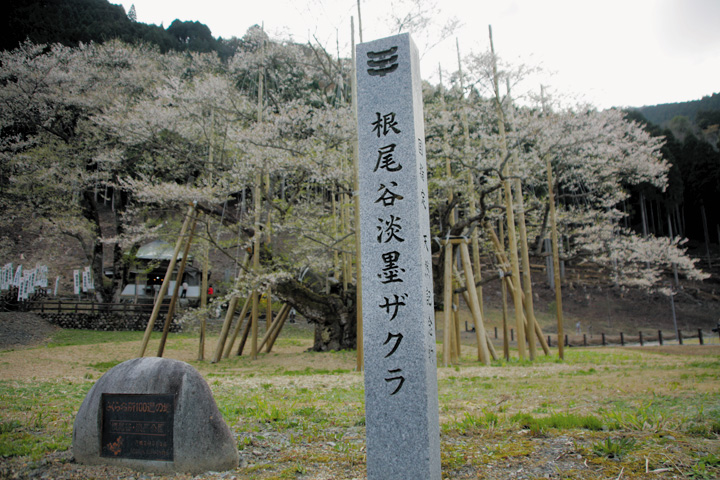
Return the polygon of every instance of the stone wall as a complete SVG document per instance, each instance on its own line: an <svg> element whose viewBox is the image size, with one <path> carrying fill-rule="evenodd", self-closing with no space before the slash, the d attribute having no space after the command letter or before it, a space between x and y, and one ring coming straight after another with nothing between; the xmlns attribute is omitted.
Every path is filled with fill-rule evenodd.
<svg viewBox="0 0 720 480"><path fill-rule="evenodd" d="M146 313L131 313L127 314L111 313L39 313L38 315L50 323L66 329L84 329L104 331L143 331L146 329L150 314ZM174 318L170 326L170 332L176 333L182 331L182 326L177 322L177 318ZM153 331L162 331L165 317L161 316L155 323Z"/></svg>

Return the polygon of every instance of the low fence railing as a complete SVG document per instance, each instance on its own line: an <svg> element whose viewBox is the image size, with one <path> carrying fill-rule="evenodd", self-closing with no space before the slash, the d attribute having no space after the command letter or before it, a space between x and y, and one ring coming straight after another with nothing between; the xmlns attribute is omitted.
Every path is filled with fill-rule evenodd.
<svg viewBox="0 0 720 480"><path fill-rule="evenodd" d="M28 302L24 302L25 310L40 313L61 313L92 314L103 313L124 314L151 313L154 307L154 303L102 303L83 301L61 300L43 300L45 301ZM165 303L160 306L160 314L167 314L168 310L169 304Z"/></svg>
<svg viewBox="0 0 720 480"><path fill-rule="evenodd" d="M669 333L661 330L651 331L639 331L633 334L627 334L623 332L610 334L602 333L597 334L577 333L563 335L564 346L569 347L612 346L629 346L662 345L669 344L682 345L689 341L695 344L704 345L708 343L717 345L720 341L720 327L709 330L698 329L690 332L681 330ZM556 334L546 335L548 345L556 347L559 340ZM496 340L502 340L502 332L498 332L499 328L494 327L494 335L489 331L487 335ZM515 342L514 329L510 328L508 333L510 342Z"/></svg>

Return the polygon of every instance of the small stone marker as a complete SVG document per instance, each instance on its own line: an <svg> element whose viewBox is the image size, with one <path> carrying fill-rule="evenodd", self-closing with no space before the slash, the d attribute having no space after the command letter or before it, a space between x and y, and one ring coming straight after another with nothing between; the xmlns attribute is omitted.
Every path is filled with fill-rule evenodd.
<svg viewBox="0 0 720 480"><path fill-rule="evenodd" d="M441 479L439 423L430 230L421 85L418 52L408 33L357 45L358 122L363 310L367 468L368 479Z"/></svg>
<svg viewBox="0 0 720 480"><path fill-rule="evenodd" d="M232 434L222 418L207 384L198 371L185 362L157 357L145 357L124 362L108 371L91 389L80 408L75 420L73 435L73 455L79 463L113 465L160 473L183 472L197 474L209 471L223 471L236 468L239 460L237 446Z"/></svg>

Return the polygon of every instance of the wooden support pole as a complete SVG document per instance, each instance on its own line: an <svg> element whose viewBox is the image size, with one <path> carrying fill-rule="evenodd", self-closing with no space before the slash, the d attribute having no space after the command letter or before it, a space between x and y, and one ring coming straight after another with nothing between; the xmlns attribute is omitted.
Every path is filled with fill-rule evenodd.
<svg viewBox="0 0 720 480"><path fill-rule="evenodd" d="M206 242L205 254L203 260L203 266L201 286L201 292L200 304L201 308L205 308L207 305L208 283L209 263L209 241ZM205 327L205 323L203 322L202 326Z"/></svg>
<svg viewBox="0 0 720 480"><path fill-rule="evenodd" d="M357 126L355 126L353 146L354 172L354 209L355 231L356 267L356 329L357 347L356 370L363 371L364 352L363 345L363 329L362 288L361 255L360 220L359 179L359 148L357 138ZM351 17L351 40L352 46L351 50L352 61L351 88L353 116L357 118L357 89L355 69L356 65L355 40L354 27L354 19ZM358 0L358 14L360 8Z"/></svg>
<svg viewBox="0 0 720 480"><path fill-rule="evenodd" d="M513 282L515 287L513 295L517 333L518 354L521 360L526 358L526 340L522 309L520 272L515 231L515 220L513 206L513 196L509 178L510 176L509 166L506 161L503 170L503 187L505 199L507 232ZM489 27L490 46L492 57L494 100L496 110L498 127L501 139L501 160L504 161L507 156L507 142L505 130L505 120L502 108L498 82L497 62L495 54L491 27Z"/></svg>
<svg viewBox="0 0 720 480"><path fill-rule="evenodd" d="M476 290L472 266L468 250L467 243L460 244L460 250L463 267L465 271L465 275L466 289L469 295L470 303L470 307L473 317L475 325L476 337L478 348L478 360L489 366L491 359L487 343L486 332L483 320L480 312L480 308Z"/></svg>
<svg viewBox="0 0 720 480"><path fill-rule="evenodd" d="M453 304L455 307L453 310L453 347L452 354L453 363L458 364L461 360L462 346L460 332L461 327L460 314L460 302L459 295L455 294L453 296Z"/></svg>
<svg viewBox="0 0 720 480"><path fill-rule="evenodd" d="M267 312L265 315L267 316L265 324L266 324L267 331L271 331L273 327L272 326L278 318L280 311L273 320L272 307L272 301L270 295L270 288L268 288L267 299ZM258 350L262 350L262 345L258 346ZM280 309L282 310L283 307L285 307L285 303ZM269 322L267 321L268 317L270 320ZM270 353L269 349L266 353Z"/></svg>
<svg viewBox="0 0 720 480"><path fill-rule="evenodd" d="M451 359L451 335L452 331L451 327L452 321L452 280L453 258L453 247L451 243L445 241L444 245L445 249L444 262L444 291L443 302L444 306L443 315L443 364L445 367L449 366Z"/></svg>
<svg viewBox="0 0 720 480"><path fill-rule="evenodd" d="M343 293L346 294L348 290L350 280L352 276L351 271L351 261L348 252L343 249L341 257L343 269L342 272L342 277ZM350 230L349 226L348 197L346 193L341 194L341 222L343 237Z"/></svg>
<svg viewBox="0 0 720 480"><path fill-rule="evenodd" d="M554 278L555 297L558 338L562 338L564 334L564 324L562 302L561 281L561 277L559 253L559 245L554 190L554 183L551 163L549 156L546 159L546 169L548 185L548 194L549 212L551 228L551 236ZM560 360L564 359L564 346L562 342L558 342L558 353Z"/></svg>
<svg viewBox="0 0 720 480"><path fill-rule="evenodd" d="M530 360L534 360L537 354L535 338L533 334L534 326L537 322L534 313L534 309L532 293L532 283L530 267L527 233L524 210L524 202L522 192L522 185L520 179L516 178L515 183L517 208L518 212L517 219L520 238L520 244L522 267L522 277L525 314L529 328L527 331L527 339L529 350L529 356Z"/></svg>
<svg viewBox="0 0 720 480"><path fill-rule="evenodd" d="M510 356L509 347L509 327L508 322L507 293L507 287L505 281L501 281L502 312L503 341L503 356L505 360L509 360Z"/></svg>
<svg viewBox="0 0 720 480"><path fill-rule="evenodd" d="M269 286L266 292L266 328L269 328L273 320L272 299L272 290Z"/></svg>
<svg viewBox="0 0 720 480"><path fill-rule="evenodd" d="M208 295L209 265L210 243L209 239L204 242L203 268L201 278L200 305L201 309L207 308ZM209 145L208 164L207 169L209 176L209 183L212 184L212 175L214 168L214 147L213 136L215 120L215 109L211 110L211 133ZM206 334L207 320L206 314L201 317L198 353L198 361L204 360ZM210 231L208 218L208 232Z"/></svg>
<svg viewBox="0 0 720 480"><path fill-rule="evenodd" d="M205 241L205 245L203 263L203 267L201 279L200 296L200 305L201 309L205 309L207 305L208 279L209 263L209 241ZM198 361L204 361L206 333L207 319L205 314L203 314L200 323L200 329L198 351Z"/></svg>
<svg viewBox="0 0 720 480"><path fill-rule="evenodd" d="M490 353L492 360L497 360L498 358L497 353L490 337L486 334L487 343L487 347ZM467 291L463 292L463 297L468 305L470 305L470 300ZM495 327L495 338L497 338L497 327Z"/></svg>
<svg viewBox="0 0 720 480"><path fill-rule="evenodd" d="M179 266L170 303L164 324L162 334L158 348L157 356L162 358L165 345L174 314L184 273L186 267L190 249L192 243L195 230L197 224L198 216L196 212L194 212L191 228L183 252L183 256Z"/></svg>
<svg viewBox="0 0 720 480"><path fill-rule="evenodd" d="M259 345L259 350L262 350L272 336L275 331L279 325L283 315L290 309L285 303L281 308L271 325L269 325Z"/></svg>
<svg viewBox="0 0 720 480"><path fill-rule="evenodd" d="M220 361L234 315L238 299L238 296L233 296L229 302L224 321L222 327L211 362L212 363L216 363Z"/></svg>
<svg viewBox="0 0 720 480"><path fill-rule="evenodd" d="M529 354L530 360L534 360L536 356L536 345L535 338L533 334L533 324L536 323L534 312L532 293L532 283L530 265L524 202L521 179L516 176L514 180L515 198L517 210L517 226L519 235L520 253L520 260L522 263L522 285L524 301L523 302L525 314L527 321L526 339L528 344ZM509 79L506 79L507 83L507 97L509 101L509 123L511 126L514 121L514 111L510 94L510 90ZM518 156L517 151L513 151L512 156L512 164L516 169L518 164ZM511 253L515 250L515 246L510 244Z"/></svg>
<svg viewBox="0 0 720 480"><path fill-rule="evenodd" d="M461 121L463 128L463 160L467 161L467 158L470 151L470 142L469 125L464 94L465 90L464 78L460 53L459 40L456 38L456 44L458 68L461 96L460 100L461 106ZM478 237L478 232L473 228L471 232L471 244L473 264L473 272L477 281L481 281L481 274L480 253ZM472 171L468 169L467 176L469 196L468 203L468 210L471 218L477 216L477 202ZM476 287L480 311L481 318L485 318L484 311L482 287Z"/></svg>
<svg viewBox="0 0 720 480"><path fill-rule="evenodd" d="M253 272L256 277L260 274L261 224L261 197L263 178L261 170L257 169L255 178L254 193L254 202L255 216L254 223ZM259 315L258 308L259 304L257 287L252 290L252 317L250 325L252 333L251 342L251 359L257 359L258 347L257 349ZM261 65L258 75L258 92L257 115L257 124L263 123L264 87L264 67Z"/></svg>
<svg viewBox="0 0 720 480"><path fill-rule="evenodd" d="M252 326L252 317L250 317L250 321L246 322L240 342L238 347L237 356L241 356ZM251 292L251 297L255 294Z"/></svg>
<svg viewBox="0 0 720 480"><path fill-rule="evenodd" d="M522 309L521 312L521 318L523 326L527 328L528 335L533 335L534 332L546 355L550 353L549 347L545 339L542 331L536 319L530 324L527 320L524 307L525 297L524 292L520 291ZM505 265L509 263L507 258L502 250L502 246L497 236L489 223L486 223L485 227L494 246L497 259L500 264ZM504 275L502 279L503 287L503 294L506 298L508 289L514 299L516 288L515 283L508 272L503 270ZM504 301L503 309L504 334L506 334L507 322L507 305ZM504 346L504 352L507 360L509 357L509 347ZM507 334L503 336L507 339Z"/></svg>
<svg viewBox="0 0 720 480"><path fill-rule="evenodd" d="M228 358L238 335L246 317L251 304L251 299L250 294L244 304L238 319L238 321L229 342L227 342L225 349L223 353L223 358Z"/></svg>
<svg viewBox="0 0 720 480"><path fill-rule="evenodd" d="M253 265L252 269L255 276L258 276L260 272L260 256L261 240L260 223L261 191L262 177L259 169L256 174L254 191L255 219L255 227L253 249ZM257 348L258 332L259 314L259 302L257 289L253 289L251 296L251 306L252 310L251 327L251 357L253 360L257 358L258 349Z"/></svg>
<svg viewBox="0 0 720 480"><path fill-rule="evenodd" d="M498 356L494 346L491 339L487 336L486 337L487 343L487 347L490 353L492 361L493 360L497 360Z"/></svg>
<svg viewBox="0 0 720 480"><path fill-rule="evenodd" d="M273 333L268 341L267 350L266 348L267 353L270 353L274 344L278 337L286 321L289 316L291 309L292 308L288 306L284 313L279 317L278 321L278 325L275 329Z"/></svg>
<svg viewBox="0 0 720 480"><path fill-rule="evenodd" d="M175 267L177 257L181 247L183 238L186 232L192 217L195 210L194 204L188 208L182 228L175 246L174 252L167 269L159 292L154 305L153 311L147 325L141 347L139 351L138 357L143 357L145 353L155 322L156 321L165 295L169 287L171 274Z"/></svg>
<svg viewBox="0 0 720 480"><path fill-rule="evenodd" d="M545 355L549 355L550 351L548 343L546 342L544 334L539 324L535 318L533 322L534 327L534 331L537 339L540 345L543 350Z"/></svg>
<svg viewBox="0 0 720 480"><path fill-rule="evenodd" d="M452 299L452 313L450 326L451 332L450 336L451 340L450 346L451 358L451 364L459 364L461 357L461 349L459 333L459 311L460 307L458 295L453 292ZM453 281L453 291L457 288L458 284Z"/></svg>
<svg viewBox="0 0 720 480"><path fill-rule="evenodd" d="M334 187L330 192L331 196L331 214L333 226L332 240L335 245L340 235L339 234L337 210L336 191L336 185ZM336 281L340 275L340 255L337 248L333 248L333 270ZM325 203L324 198L322 203Z"/></svg>

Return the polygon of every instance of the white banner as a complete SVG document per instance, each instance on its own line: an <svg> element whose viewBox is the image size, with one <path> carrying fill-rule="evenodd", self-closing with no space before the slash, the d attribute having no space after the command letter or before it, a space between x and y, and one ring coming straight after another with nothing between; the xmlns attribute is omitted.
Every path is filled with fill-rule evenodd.
<svg viewBox="0 0 720 480"><path fill-rule="evenodd" d="M84 267L84 275L86 276L87 280L87 286L84 285L84 291L94 290L94 281L91 268L90 266L86 266L88 267Z"/></svg>
<svg viewBox="0 0 720 480"><path fill-rule="evenodd" d="M47 288L48 286L48 267L44 265L38 267L38 277L36 280L36 285L43 288Z"/></svg>
<svg viewBox="0 0 720 480"><path fill-rule="evenodd" d="M78 270L73 270L74 288L74 294L79 296L80 292L80 271Z"/></svg>
<svg viewBox="0 0 720 480"><path fill-rule="evenodd" d="M35 293L35 289L37 274L37 269L33 269L28 271L25 278L27 279L27 287L26 294L29 298L29 295Z"/></svg>
<svg viewBox="0 0 720 480"><path fill-rule="evenodd" d="M0 276L0 290L7 290L10 288L12 281L12 275L13 267L12 263L7 263L2 269Z"/></svg>
<svg viewBox="0 0 720 480"><path fill-rule="evenodd" d="M31 275L25 275L20 281L18 287L18 301L28 300L29 296L29 293L31 281Z"/></svg>
<svg viewBox="0 0 720 480"><path fill-rule="evenodd" d="M13 280L13 284L11 285L19 287L22 279L22 265L19 265L16 271Z"/></svg>

